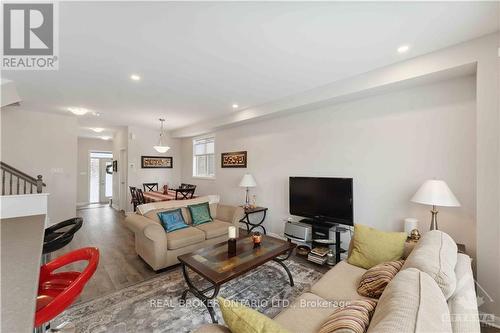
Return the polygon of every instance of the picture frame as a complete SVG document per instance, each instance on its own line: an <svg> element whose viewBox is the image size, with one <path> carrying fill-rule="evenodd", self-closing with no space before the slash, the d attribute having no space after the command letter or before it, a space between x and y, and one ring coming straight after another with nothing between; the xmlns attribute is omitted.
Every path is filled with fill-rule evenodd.
<svg viewBox="0 0 500 333"><path fill-rule="evenodd" d="M118 172L118 162L117 160L113 160L112 164L112 168L113 172Z"/></svg>
<svg viewBox="0 0 500 333"><path fill-rule="evenodd" d="M221 153L221 168L247 168L247 151L240 151L236 152L229 152Z"/></svg>
<svg viewBox="0 0 500 333"><path fill-rule="evenodd" d="M157 156L141 156L141 168L173 168L173 157Z"/></svg>

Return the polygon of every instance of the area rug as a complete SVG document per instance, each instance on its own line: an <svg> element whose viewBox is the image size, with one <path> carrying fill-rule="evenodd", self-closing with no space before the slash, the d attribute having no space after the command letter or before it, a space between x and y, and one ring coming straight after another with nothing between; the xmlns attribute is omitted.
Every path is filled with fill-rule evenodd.
<svg viewBox="0 0 500 333"><path fill-rule="evenodd" d="M189 293L185 304L179 303L179 299L186 286L180 267L162 275L105 296L71 307L53 322L54 326L66 321L70 322L76 326L76 333L98 333L105 332L109 333L150 332L190 332L205 323L211 323L210 317L204 305L196 298ZM294 279L295 286L291 287L284 269L274 262L270 262L238 278L228 282L221 287L219 295L225 298L240 301L272 318L302 293L311 287L323 274L297 262L289 260L286 264L290 270ZM203 285L203 280L194 273L190 273L197 285ZM224 323L219 309L216 305L215 309L219 323Z"/></svg>

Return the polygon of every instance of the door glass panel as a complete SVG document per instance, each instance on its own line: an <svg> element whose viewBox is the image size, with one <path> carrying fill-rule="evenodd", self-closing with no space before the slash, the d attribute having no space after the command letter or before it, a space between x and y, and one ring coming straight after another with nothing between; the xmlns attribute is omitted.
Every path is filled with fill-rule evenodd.
<svg viewBox="0 0 500 333"><path fill-rule="evenodd" d="M89 199L90 203L94 203L99 202L99 183L100 179L99 174L99 158L91 158L90 161L90 197Z"/></svg>
<svg viewBox="0 0 500 333"><path fill-rule="evenodd" d="M112 179L113 175L111 174L106 173L105 180L105 197L109 198L112 197ZM106 167L108 167L110 165L112 165L112 161L108 161L107 163L106 161Z"/></svg>

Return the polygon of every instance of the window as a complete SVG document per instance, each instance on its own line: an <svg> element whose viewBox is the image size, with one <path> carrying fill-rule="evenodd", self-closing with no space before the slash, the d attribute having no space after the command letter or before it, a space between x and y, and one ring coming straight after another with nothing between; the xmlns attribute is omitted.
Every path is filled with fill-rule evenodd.
<svg viewBox="0 0 500 333"><path fill-rule="evenodd" d="M193 177L202 177L215 178L215 165L214 142L215 138L213 137L198 139L193 140Z"/></svg>

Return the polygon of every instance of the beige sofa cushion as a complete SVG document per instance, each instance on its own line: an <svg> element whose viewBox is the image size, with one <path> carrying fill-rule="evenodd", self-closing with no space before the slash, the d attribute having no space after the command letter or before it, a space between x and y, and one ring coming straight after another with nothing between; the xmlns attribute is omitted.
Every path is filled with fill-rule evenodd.
<svg viewBox="0 0 500 333"><path fill-rule="evenodd" d="M288 307L276 316L274 320L278 322L282 326L292 332L299 333L316 333L330 314L334 312L337 307L331 302L311 293L305 293L300 296Z"/></svg>
<svg viewBox="0 0 500 333"><path fill-rule="evenodd" d="M205 240L205 234L204 232L193 227L190 227L178 230L172 232L166 233L167 239L167 249L173 250L184 247L190 245L202 242Z"/></svg>
<svg viewBox="0 0 500 333"><path fill-rule="evenodd" d="M475 291L475 284L472 270L470 257L464 254L459 253L457 256L457 263L455 268L455 272L457 280L457 286L455 292L448 300L448 307L450 312L452 328L454 333L480 333L480 328L478 312L477 297Z"/></svg>
<svg viewBox="0 0 500 333"><path fill-rule="evenodd" d="M456 287L455 267L457 262L457 246L451 237L445 233L438 230L434 230L425 233L406 260L402 270L409 268L415 268L428 274L436 281L445 297L447 299L452 295Z"/></svg>
<svg viewBox="0 0 500 333"><path fill-rule="evenodd" d="M370 333L392 333L411 332L418 333L439 332L441 333L452 332L451 325L447 319L449 315L448 307L445 299L436 283L429 275L414 268L410 268L399 272L386 288L379 301L374 313L367 332Z"/></svg>
<svg viewBox="0 0 500 333"><path fill-rule="evenodd" d="M205 233L205 237L206 239L210 239L218 237L223 235L228 234L228 227L234 225L229 223L217 220L213 220L212 222L205 223L198 225L194 226Z"/></svg>
<svg viewBox="0 0 500 333"><path fill-rule="evenodd" d="M364 297L358 294L357 290L361 277L367 270L350 264L345 261L341 261L331 269L315 284L311 287L311 292L325 299L341 301L357 299L365 299L368 297Z"/></svg>

